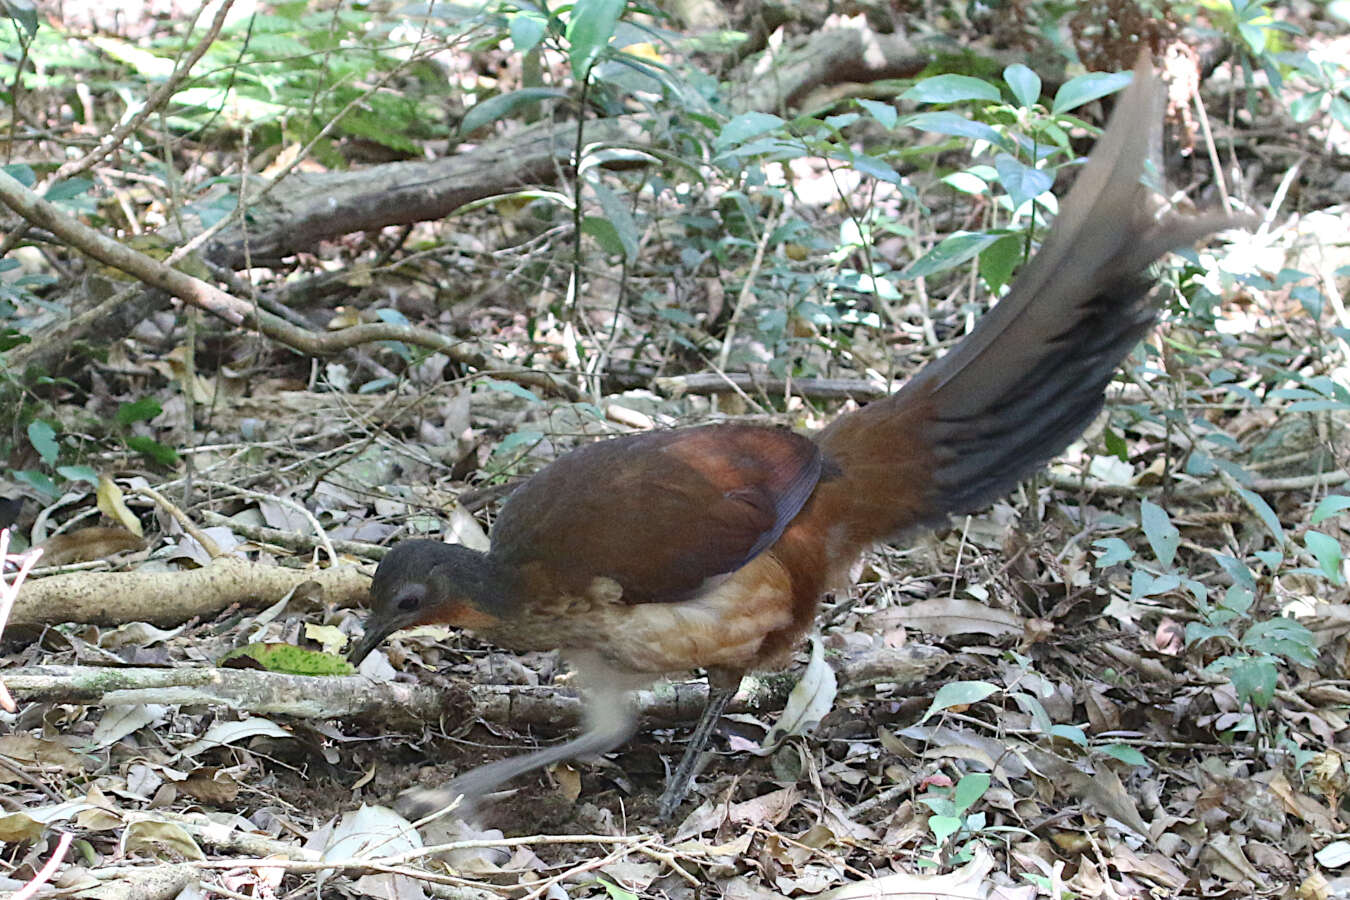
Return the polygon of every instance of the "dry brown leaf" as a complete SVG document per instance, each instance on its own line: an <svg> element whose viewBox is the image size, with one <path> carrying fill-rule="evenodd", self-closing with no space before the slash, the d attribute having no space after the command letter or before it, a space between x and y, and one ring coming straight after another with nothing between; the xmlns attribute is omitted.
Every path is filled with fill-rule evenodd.
<svg viewBox="0 0 1350 900"><path fill-rule="evenodd" d="M966 598L940 597L888 610L885 615L874 617L885 631L900 625L904 625L922 632L943 636L975 633L996 636L1023 633L1026 621L1022 616Z"/></svg>

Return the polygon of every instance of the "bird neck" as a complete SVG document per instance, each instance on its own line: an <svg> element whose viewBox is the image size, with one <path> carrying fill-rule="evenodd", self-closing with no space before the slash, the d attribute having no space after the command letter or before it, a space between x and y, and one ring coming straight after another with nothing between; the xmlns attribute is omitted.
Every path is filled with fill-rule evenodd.
<svg viewBox="0 0 1350 900"><path fill-rule="evenodd" d="M503 564L489 552L472 551L471 555L464 556L455 567L454 578L460 593L478 610L497 619L510 617L518 611L523 600L520 574L511 566Z"/></svg>

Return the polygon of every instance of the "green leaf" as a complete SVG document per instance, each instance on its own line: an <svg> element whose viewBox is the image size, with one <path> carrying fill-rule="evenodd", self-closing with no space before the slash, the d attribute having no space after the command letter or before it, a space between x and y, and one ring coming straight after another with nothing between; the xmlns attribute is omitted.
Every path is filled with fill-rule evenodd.
<svg viewBox="0 0 1350 900"><path fill-rule="evenodd" d="M989 125L971 120L951 112L928 112L912 114L902 118L901 124L923 131L982 140L1006 150L1014 150L1000 133Z"/></svg>
<svg viewBox="0 0 1350 900"><path fill-rule="evenodd" d="M1000 153L995 158L994 162L1000 182L1008 193L1016 209L1050 189L1054 182L1053 174L1025 165L1007 153Z"/></svg>
<svg viewBox="0 0 1350 900"><path fill-rule="evenodd" d="M936 693L930 706L919 722L925 721L936 713L957 706L966 706L980 701L999 690L996 686L987 682L977 681L958 681L943 685Z"/></svg>
<svg viewBox="0 0 1350 900"><path fill-rule="evenodd" d="M54 464L60 454L60 447L55 435L55 430L50 424L40 419L35 419L27 428L28 439L43 461L50 465Z"/></svg>
<svg viewBox="0 0 1350 900"><path fill-rule="evenodd" d="M481 383L488 389L518 397L536 403L540 402L540 398L533 392L521 385L513 382L493 379L484 379ZM537 433L531 432L529 434L534 435L533 440L539 439Z"/></svg>
<svg viewBox="0 0 1350 900"><path fill-rule="evenodd" d="M16 329L8 327L0 330L0 353L21 345L26 344L31 342L31 337L21 333Z"/></svg>
<svg viewBox="0 0 1350 900"><path fill-rule="evenodd" d="M736 116L722 127L715 141L715 146L720 150L741 145L753 138L778 129L784 126L785 120L775 115L758 112L748 112Z"/></svg>
<svg viewBox="0 0 1350 900"><path fill-rule="evenodd" d="M962 777L956 787L953 799L954 804L959 813L964 813L980 799L987 791L990 785L990 775L986 773L970 773Z"/></svg>
<svg viewBox="0 0 1350 900"><path fill-rule="evenodd" d="M1022 257L1023 244L1020 235L1009 233L1001 236L979 253L979 272L992 292L998 292L1010 279L1013 271Z"/></svg>
<svg viewBox="0 0 1350 900"><path fill-rule="evenodd" d="M933 815L928 818L928 826L933 834L935 842L940 846L944 844L950 836L960 830L962 823L960 818L949 816Z"/></svg>
<svg viewBox="0 0 1350 900"><path fill-rule="evenodd" d="M1005 235L995 233L975 232L956 232L946 238L935 247L913 262L900 275L904 278L916 278L933 274L953 268L971 259Z"/></svg>
<svg viewBox="0 0 1350 900"><path fill-rule="evenodd" d="M1311 552L1322 570L1332 582L1339 585L1343 583L1341 568L1343 557L1341 545L1336 539L1317 531L1310 530L1305 533L1304 540L1306 548Z"/></svg>
<svg viewBox="0 0 1350 900"><path fill-rule="evenodd" d="M608 45L613 35L620 16L625 6L625 0L576 0L566 31L566 38L570 45L568 53L574 77L580 82L586 78L591 67Z"/></svg>
<svg viewBox="0 0 1350 900"><path fill-rule="evenodd" d="M1016 63L1005 68L1003 75L1005 81L1022 107L1031 108L1039 99L1041 88L1041 81L1038 75L1024 64Z"/></svg>
<svg viewBox="0 0 1350 900"><path fill-rule="evenodd" d="M613 900L640 900L639 895L628 890L603 877L599 877L598 880L608 896Z"/></svg>
<svg viewBox="0 0 1350 900"><path fill-rule="evenodd" d="M1156 558L1166 568L1170 568L1175 557L1180 538L1178 529L1172 524L1166 511L1150 501L1146 499L1140 502L1141 524Z"/></svg>
<svg viewBox="0 0 1350 900"><path fill-rule="evenodd" d="M56 470L61 476L71 481L82 481L97 486L99 482L98 474L92 467L84 465L70 465L68 466L58 466Z"/></svg>
<svg viewBox="0 0 1350 900"><path fill-rule="evenodd" d="M115 417L118 424L124 426L140 421L148 421L159 415L162 411L161 406L152 398L147 397L130 403L125 403L120 405Z"/></svg>
<svg viewBox="0 0 1350 900"><path fill-rule="evenodd" d="M54 498L60 494L52 479L44 473L33 470L16 470L11 473L15 479L27 484L46 496Z"/></svg>
<svg viewBox="0 0 1350 900"><path fill-rule="evenodd" d="M563 99L567 97L567 91L558 88L546 87L530 87L495 96L475 105L465 115L460 124L460 134L468 134L483 126L508 116L520 108L547 99Z"/></svg>
<svg viewBox="0 0 1350 900"><path fill-rule="evenodd" d="M1074 78L1062 85L1057 92L1052 107L1052 112L1058 115L1078 107L1086 103L1119 90L1129 83L1133 73L1123 72L1121 73L1091 73Z"/></svg>
<svg viewBox="0 0 1350 900"><path fill-rule="evenodd" d="M1185 642L1189 647L1210 639L1231 640L1232 636L1227 630L1215 625L1207 625L1197 622L1191 622L1186 625L1185 632Z"/></svg>
<svg viewBox="0 0 1350 900"><path fill-rule="evenodd" d="M348 661L332 653L310 650L290 644L271 642L249 644L232 650L221 656L216 664L220 665L232 660L246 658L252 660L265 670L290 674L312 676L341 676L354 674L355 670ZM237 662L233 667L240 667Z"/></svg>
<svg viewBox="0 0 1350 900"><path fill-rule="evenodd" d="M493 455L504 455L511 452L521 445L535 445L545 438L541 432L529 429L523 429L511 433L502 439L493 450Z"/></svg>
<svg viewBox="0 0 1350 900"><path fill-rule="evenodd" d="M894 128L898 120L898 113L895 107L891 104L858 97L855 101L864 109L880 124L888 130Z"/></svg>
<svg viewBox="0 0 1350 900"><path fill-rule="evenodd" d="M44 199L54 203L59 203L79 197L89 192L93 186L90 180L82 178L75 178L53 184L44 195Z"/></svg>
<svg viewBox="0 0 1350 900"><path fill-rule="evenodd" d="M1128 446L1122 435L1108 425L1104 430L1103 439L1107 451L1122 462L1128 462Z"/></svg>
<svg viewBox="0 0 1350 900"><path fill-rule="evenodd" d="M612 222L605 218L597 216L585 216L582 221L582 232L596 239L606 253L615 256L626 257L627 250L618 230Z"/></svg>
<svg viewBox="0 0 1350 900"><path fill-rule="evenodd" d="M627 262L632 263L637 258L639 239L639 229L627 205L597 177L587 179L590 186L599 201L609 223L614 229L616 237L620 245L620 252Z"/></svg>
<svg viewBox="0 0 1350 900"><path fill-rule="evenodd" d="M983 100L993 102L1001 100L1000 92L995 86L983 80L969 76L954 74L945 74L924 79L918 82L901 95L900 99L920 103L952 103L970 100Z"/></svg>
<svg viewBox="0 0 1350 900"><path fill-rule="evenodd" d="M1102 548L1103 552L1097 558L1095 562L1095 568L1106 568L1130 560L1134 555L1134 551L1123 539L1111 537L1097 540L1093 542L1093 546Z"/></svg>
<svg viewBox="0 0 1350 900"><path fill-rule="evenodd" d="M1240 702L1249 703L1258 708L1267 708L1271 702L1277 685L1278 672L1273 660L1267 657L1229 657L1228 676L1237 693Z"/></svg>
<svg viewBox="0 0 1350 900"><path fill-rule="evenodd" d="M1113 743L1102 748L1103 752L1109 756L1129 765L1140 767L1148 766L1148 761L1138 749L1128 745L1117 743Z"/></svg>
<svg viewBox="0 0 1350 900"><path fill-rule="evenodd" d="M141 454L154 462L167 467L175 465L179 458L176 451L148 437L132 435L126 438L125 443L131 449Z"/></svg>
<svg viewBox="0 0 1350 900"><path fill-rule="evenodd" d="M1088 743L1086 736L1082 730L1076 726L1065 724L1055 724L1050 730L1050 735L1067 741L1081 747L1086 747Z"/></svg>
<svg viewBox="0 0 1350 900"><path fill-rule="evenodd" d="M1278 518L1266 501L1258 494L1245 488L1237 487L1237 492L1247 504L1260 518L1279 544L1283 545L1285 541L1284 531Z"/></svg>
<svg viewBox="0 0 1350 900"><path fill-rule="evenodd" d="M1282 616L1276 616L1270 619L1254 623L1243 636L1241 643L1246 648L1280 657L1305 666L1315 665L1314 639L1309 629L1297 620Z"/></svg>
<svg viewBox="0 0 1350 900"><path fill-rule="evenodd" d="M516 51L523 53L531 50L537 46L547 32L547 19L538 12L531 10L524 10L510 16L509 27L511 41Z"/></svg>
<svg viewBox="0 0 1350 900"><path fill-rule="evenodd" d="M901 179L893 167L882 160L865 154L855 154L850 159L851 166L857 171L881 181L892 184L899 184Z"/></svg>
<svg viewBox="0 0 1350 900"><path fill-rule="evenodd" d="M1315 525L1330 517L1350 508L1350 496L1344 495L1328 495L1319 502L1310 519L1310 524Z"/></svg>
<svg viewBox="0 0 1350 900"><path fill-rule="evenodd" d="M1176 589L1180 586L1181 580L1176 574L1166 573L1156 577L1145 571L1136 568L1131 574L1131 599L1136 600L1144 597L1160 595Z"/></svg>

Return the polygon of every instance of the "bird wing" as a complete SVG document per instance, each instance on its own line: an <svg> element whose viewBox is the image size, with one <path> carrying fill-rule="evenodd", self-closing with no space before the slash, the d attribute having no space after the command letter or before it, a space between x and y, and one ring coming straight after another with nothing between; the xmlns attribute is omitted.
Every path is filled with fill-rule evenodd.
<svg viewBox="0 0 1350 900"><path fill-rule="evenodd" d="M622 437L590 444L564 455L519 488L508 500L492 529L492 556L504 564L543 574L555 589L583 593L596 577L610 578L623 588L623 602L676 602L697 595L710 580L737 570L774 543L808 500L821 475L822 456L814 441L784 429L729 424Z"/></svg>

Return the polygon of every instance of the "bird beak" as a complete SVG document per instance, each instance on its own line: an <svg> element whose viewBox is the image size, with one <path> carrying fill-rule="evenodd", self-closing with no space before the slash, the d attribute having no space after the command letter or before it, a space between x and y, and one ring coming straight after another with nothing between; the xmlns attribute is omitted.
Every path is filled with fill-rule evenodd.
<svg viewBox="0 0 1350 900"><path fill-rule="evenodd" d="M373 614L367 621L364 636L354 646L349 653L348 660L353 666L357 666L392 633L400 629L402 625L396 622L376 622Z"/></svg>

